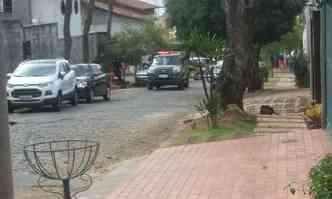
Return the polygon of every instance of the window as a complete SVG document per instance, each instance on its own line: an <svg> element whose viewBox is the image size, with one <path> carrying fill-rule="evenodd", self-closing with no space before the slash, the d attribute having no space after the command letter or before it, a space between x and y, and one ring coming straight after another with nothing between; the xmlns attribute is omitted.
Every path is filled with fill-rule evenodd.
<svg viewBox="0 0 332 199"><path fill-rule="evenodd" d="M66 72L64 66L63 62L62 64L61 62L59 65L59 71L60 73L65 72Z"/></svg>
<svg viewBox="0 0 332 199"><path fill-rule="evenodd" d="M100 65L92 65L92 72L94 75L98 75L102 74L101 67Z"/></svg>
<svg viewBox="0 0 332 199"><path fill-rule="evenodd" d="M41 63L36 64L32 63L26 63L28 64L23 64L18 67L15 71L13 75L15 76L22 77L38 77L49 76L55 74L56 70L56 68L55 64Z"/></svg>
<svg viewBox="0 0 332 199"><path fill-rule="evenodd" d="M71 69L70 68L68 64L67 63L63 63L65 72L67 73L70 72Z"/></svg>
<svg viewBox="0 0 332 199"><path fill-rule="evenodd" d="M159 56L155 57L154 62L153 60L153 65L181 65L181 57L179 56Z"/></svg>
<svg viewBox="0 0 332 199"><path fill-rule="evenodd" d="M31 59L32 55L31 48L31 41L26 41L24 42L23 43L23 57L26 61L26 59Z"/></svg>
<svg viewBox="0 0 332 199"><path fill-rule="evenodd" d="M8 13L12 13L12 0L0 0L0 12Z"/></svg>
<svg viewBox="0 0 332 199"><path fill-rule="evenodd" d="M73 69L78 77L85 76L89 75L91 72L91 67L89 65L85 65L81 64L83 65L75 65L71 66L71 69Z"/></svg>

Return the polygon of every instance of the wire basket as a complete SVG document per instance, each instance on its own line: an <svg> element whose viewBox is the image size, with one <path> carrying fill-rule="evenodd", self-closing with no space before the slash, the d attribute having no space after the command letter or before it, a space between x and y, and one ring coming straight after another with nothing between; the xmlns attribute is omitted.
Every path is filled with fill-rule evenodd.
<svg viewBox="0 0 332 199"><path fill-rule="evenodd" d="M37 182L40 187L44 190L42 183L44 182L43 178L45 179L57 181L62 181L63 188L63 192L62 194L64 199L71 199L75 195L82 191L79 191L72 195L70 189L70 180L81 177L83 181L82 176L88 176L89 184L82 190L86 190L92 185L92 180L90 176L85 173L93 166L99 151L99 143L93 141L83 140L60 140L58 141L42 142L24 146L24 153L26 160L34 172L40 176ZM49 191L49 192L56 193L56 192Z"/></svg>

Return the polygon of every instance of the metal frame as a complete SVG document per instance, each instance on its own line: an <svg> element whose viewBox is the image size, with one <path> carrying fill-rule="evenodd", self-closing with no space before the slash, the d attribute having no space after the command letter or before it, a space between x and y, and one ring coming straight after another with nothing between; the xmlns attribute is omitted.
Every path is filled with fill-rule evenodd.
<svg viewBox="0 0 332 199"><path fill-rule="evenodd" d="M99 143L93 141L83 140L60 140L58 141L42 142L24 146L24 155L26 160L34 172L40 176L37 182L38 186L43 190L47 192L56 194L63 195L64 199L70 199L79 193L85 191L91 187L92 183L92 177L86 174L86 173L92 166L96 160L99 149ZM43 183L48 180L62 181L63 187L63 192L61 193L48 190ZM88 183L82 189L72 194L70 188L70 181L76 178L80 178L80 180ZM58 160L59 156L61 160L65 160L63 163Z"/></svg>

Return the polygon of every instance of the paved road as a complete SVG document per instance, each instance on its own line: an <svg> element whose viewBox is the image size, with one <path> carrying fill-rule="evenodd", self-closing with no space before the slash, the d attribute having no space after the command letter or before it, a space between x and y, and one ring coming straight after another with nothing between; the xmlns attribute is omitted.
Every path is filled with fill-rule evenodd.
<svg viewBox="0 0 332 199"><path fill-rule="evenodd" d="M81 139L98 140L101 144L101 152L97 163L102 167L111 162L117 161L136 156L148 152L157 147L163 141L169 137L167 129L171 129L176 121L185 115L194 111L194 106L199 100L202 95L202 91L200 86L200 82L194 82L189 89L182 91L174 89L165 89L158 91L149 91L144 88L138 88L115 91L111 102L105 102L101 99L94 104L81 104L77 107L65 106L61 112L55 113L47 109L39 111L28 111L11 114L9 119L19 123L10 128L14 169L16 173L16 183L20 185L31 184L31 179L30 170L24 160L22 151L25 144L40 142L58 139Z"/></svg>

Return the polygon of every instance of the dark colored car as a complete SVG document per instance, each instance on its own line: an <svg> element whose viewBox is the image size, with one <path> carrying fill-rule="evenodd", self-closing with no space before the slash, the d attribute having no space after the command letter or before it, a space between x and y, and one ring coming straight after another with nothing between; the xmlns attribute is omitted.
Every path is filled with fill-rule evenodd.
<svg viewBox="0 0 332 199"><path fill-rule="evenodd" d="M96 64L76 64L78 65L73 65L72 64L71 69L75 71L77 80L77 86L78 96L80 99L84 99L89 103L93 102L95 96L102 96L106 101L110 99L110 83L108 75L102 71L102 67L100 65Z"/></svg>
<svg viewBox="0 0 332 199"><path fill-rule="evenodd" d="M184 63L183 56L179 53L167 53L169 54L156 55L151 66L148 70L148 84L147 86L149 90L153 89L155 86L158 90L159 87L169 85L174 85L181 89L188 88L189 84L189 79L190 73L189 68Z"/></svg>

